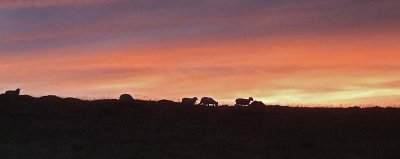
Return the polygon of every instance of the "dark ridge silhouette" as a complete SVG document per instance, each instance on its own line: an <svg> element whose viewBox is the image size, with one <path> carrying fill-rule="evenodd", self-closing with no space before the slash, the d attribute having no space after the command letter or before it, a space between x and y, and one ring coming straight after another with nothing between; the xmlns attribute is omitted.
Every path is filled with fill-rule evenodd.
<svg viewBox="0 0 400 159"><path fill-rule="evenodd" d="M217 102L213 99L209 97L203 97L203 99L202 97L199 105L206 106L218 106L218 102Z"/></svg>
<svg viewBox="0 0 400 159"><path fill-rule="evenodd" d="M250 102L253 101L254 101L252 97L249 97L249 99L239 98L234 101L236 102L235 106L249 106Z"/></svg>
<svg viewBox="0 0 400 159"><path fill-rule="evenodd" d="M165 99L164 99L157 101L157 105L164 106L178 106L183 105L181 103Z"/></svg>
<svg viewBox="0 0 400 159"><path fill-rule="evenodd" d="M16 98L20 101L32 101L36 99L36 98L33 97L28 95L20 95Z"/></svg>
<svg viewBox="0 0 400 159"><path fill-rule="evenodd" d="M40 101L45 102L52 104L56 104L62 102L64 99L60 97L53 95L46 95L48 96L43 96L38 98Z"/></svg>
<svg viewBox="0 0 400 159"><path fill-rule="evenodd" d="M46 96L37 98L26 95L21 95L11 100L3 94L0 98L0 125L1 135L0 142L1 146L0 153L1 158L96 158L100 159L117 158L398 158L400 154L400 108L381 108L377 107L367 108L354 107L348 108L303 108L280 106L267 106L259 101L253 101L248 107L220 106L216 107L194 106L187 106L181 103L167 100L153 101L140 100L136 99L130 104L121 103L119 99L83 100L72 98L62 98L55 96Z"/></svg>

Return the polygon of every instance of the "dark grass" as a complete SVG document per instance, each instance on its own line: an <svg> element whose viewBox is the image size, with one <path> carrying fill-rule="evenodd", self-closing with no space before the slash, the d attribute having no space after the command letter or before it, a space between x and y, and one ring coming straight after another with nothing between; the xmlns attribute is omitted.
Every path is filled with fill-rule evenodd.
<svg viewBox="0 0 400 159"><path fill-rule="evenodd" d="M246 107L190 107L182 106L178 103L159 103L151 101L136 101L131 104L121 104L116 100L83 101L71 98L65 99L52 96L37 98L23 96L16 100L7 100L0 98L0 158L61 158L97 158L101 159L122 158L400 158L400 109L390 108L307 108L271 107L253 109Z"/></svg>

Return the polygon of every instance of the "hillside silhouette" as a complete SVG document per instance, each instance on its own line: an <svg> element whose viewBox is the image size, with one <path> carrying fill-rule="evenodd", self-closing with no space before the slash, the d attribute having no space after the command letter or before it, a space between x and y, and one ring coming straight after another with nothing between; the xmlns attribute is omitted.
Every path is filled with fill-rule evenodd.
<svg viewBox="0 0 400 159"><path fill-rule="evenodd" d="M400 158L400 109L394 108L361 108L357 107L347 108L301 108L277 106L265 106L259 103L257 107L201 106L191 106L166 100L156 101L132 100L127 96L127 103L116 99L92 100L82 100L74 98L62 98L55 96L34 97L23 95L11 99L2 94L0 97L1 143L0 158L175 158Z"/></svg>

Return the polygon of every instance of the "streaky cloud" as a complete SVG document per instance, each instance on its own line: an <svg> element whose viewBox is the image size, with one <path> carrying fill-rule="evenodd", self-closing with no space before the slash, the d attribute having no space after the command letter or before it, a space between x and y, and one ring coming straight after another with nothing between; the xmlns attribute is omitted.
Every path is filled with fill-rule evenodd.
<svg viewBox="0 0 400 159"><path fill-rule="evenodd" d="M63 6L80 5L84 5L98 3L112 2L109 0L4 0L0 1L0 9L9 9L28 8L39 8L57 6Z"/></svg>

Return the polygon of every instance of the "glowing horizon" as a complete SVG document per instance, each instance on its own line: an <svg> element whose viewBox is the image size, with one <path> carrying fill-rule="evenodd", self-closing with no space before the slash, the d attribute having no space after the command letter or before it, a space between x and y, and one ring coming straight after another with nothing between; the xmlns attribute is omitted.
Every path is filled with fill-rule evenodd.
<svg viewBox="0 0 400 159"><path fill-rule="evenodd" d="M0 2L0 92L21 87L23 94L40 96L50 94L62 96L93 98L115 98L124 93L130 93L139 98L162 99L171 99L176 100L183 97L195 97L210 96L226 104L237 98L249 97L269 103L278 104L361 104L400 105L400 11L400 2L391 0L356 2L345 0L320 2L315 0L294 3L285 0L268 2L211 0L199 1L120 0L116 1L98 0L76 1L72 0L58 1L47 0L23 1L6 1Z"/></svg>

